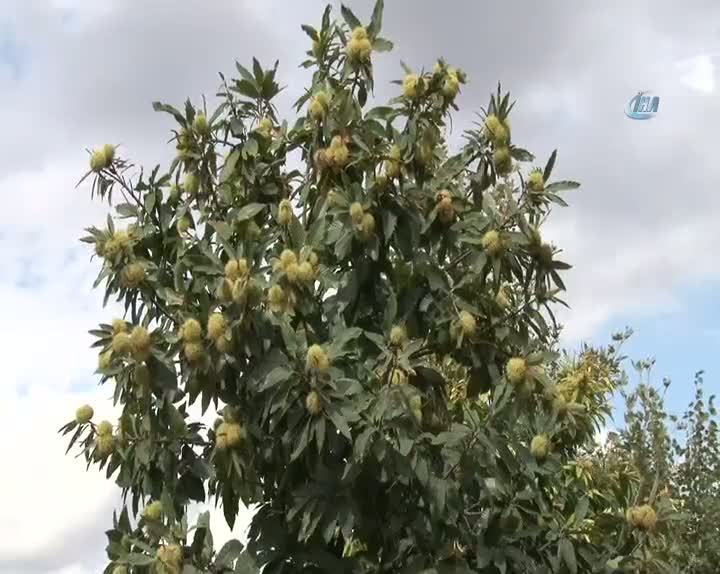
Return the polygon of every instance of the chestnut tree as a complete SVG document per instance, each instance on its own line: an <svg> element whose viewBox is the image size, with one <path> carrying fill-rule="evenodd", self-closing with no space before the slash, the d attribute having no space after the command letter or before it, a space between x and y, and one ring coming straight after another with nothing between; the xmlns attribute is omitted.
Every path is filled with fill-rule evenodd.
<svg viewBox="0 0 720 574"><path fill-rule="evenodd" d="M111 144L93 151L85 179L112 210L103 228L91 227L83 240L94 249L100 269L95 285L124 308L125 315L94 327L100 382L111 387L121 415L117 421L94 421L92 406L83 406L60 432L123 490L124 502L107 533L108 573L287 572L602 572L635 565L662 524L662 512L646 503L637 481L606 475L596 488L589 483L593 463L588 446L610 410L608 398L622 381L617 348L587 348L574 358L558 353L555 313L564 287L559 249L543 239L542 226L577 183L553 178L556 153L540 163L514 140L510 117L514 103L498 86L458 150L446 143L457 98L468 79L461 69L441 59L427 69L404 69L393 98L382 106L373 101L373 61L393 45L381 35L383 6L380 0L366 22L342 6L340 22L326 9L318 26L304 25L310 44L303 64L313 78L294 106L295 118L282 120L273 102L280 90L277 66L237 66L237 78L221 77L217 108L153 104L172 119L176 158L167 166L142 171ZM255 508L246 546L235 539L215 549L207 512L192 522L187 510L198 502L213 502L232 528L242 505Z"/></svg>

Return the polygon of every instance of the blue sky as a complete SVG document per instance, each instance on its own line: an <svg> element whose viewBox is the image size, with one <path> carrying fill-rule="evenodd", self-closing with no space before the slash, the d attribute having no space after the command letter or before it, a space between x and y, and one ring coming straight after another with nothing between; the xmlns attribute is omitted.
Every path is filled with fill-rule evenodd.
<svg viewBox="0 0 720 574"><path fill-rule="evenodd" d="M204 93L212 103L220 71L232 74L235 59L247 63L254 54L264 62L281 61L279 76L287 87L278 104L286 110L308 77L297 66L309 44L299 24L318 22L323 2L160 0L5 0L0 11L0 124L6 137L0 139L0 265L0 346L4 369L0 392L0 432L23 438L3 445L3 454L19 471L0 476L0 574L87 574L103 567L103 532L118 501L114 487L64 454L64 445L54 434L81 402L92 402L99 417L114 417L107 389L97 388L92 374L97 360L87 330L115 316L115 309L102 310L100 293L89 291L97 269L77 240L84 227L104 220L105 208L89 200L88 188L74 188L87 166L86 149L108 142L121 144L120 153L147 165L168 160L169 119L150 110L153 99L178 104L190 97L199 104ZM582 187L568 198L572 206L553 215L546 235L565 250L563 258L575 266L566 276L571 310L563 313L566 346L575 347L581 339L606 344L611 332L631 325L636 333L625 349L632 358L656 356L655 379L673 378L667 404L680 411L691 398L694 371L705 369L708 392L719 392L720 308L717 291L720 275L720 164L717 160L717 128L720 123L720 100L717 96L720 61L720 6L712 0L695 0L693 8L649 0L572 3L558 0L536 3L514 0L489 4L422 0L387 1L385 28L397 49L376 59L377 95L382 100L397 93L390 81L401 78L400 58L414 69L431 66L439 55L467 71L470 81L460 96L453 140L472 122L499 80L519 100L513 115L513 139L536 153L541 166L555 147L560 149L555 177L581 180ZM625 104L642 88L661 96L660 112L651 121L637 122L624 117ZM371 0L348 2L362 19L370 15ZM56 509L39 529L36 519L50 507ZM58 489L44 488L49 468ZM230 535L218 521L219 538Z"/></svg>
<svg viewBox="0 0 720 574"><path fill-rule="evenodd" d="M16 81L20 79L23 72L25 57L23 52L18 44L12 25L7 22L0 21L0 66L9 71L12 79Z"/></svg>
<svg viewBox="0 0 720 574"><path fill-rule="evenodd" d="M704 385L708 393L720 394L718 355L720 348L720 307L718 303L718 282L709 282L703 285L683 289L676 295L682 303L678 308L666 312L646 313L621 317L607 323L611 331L622 330L627 324L633 328L634 334L624 347L624 354L628 355L627 368L629 373L633 374L629 359L655 358L652 380L659 387L666 376L672 381L666 395L667 409L679 415L693 398L693 387L695 375L698 371L703 371ZM616 407L620 411L615 423L622 424L622 400L618 397ZM594 341L602 342L602 337L593 337Z"/></svg>

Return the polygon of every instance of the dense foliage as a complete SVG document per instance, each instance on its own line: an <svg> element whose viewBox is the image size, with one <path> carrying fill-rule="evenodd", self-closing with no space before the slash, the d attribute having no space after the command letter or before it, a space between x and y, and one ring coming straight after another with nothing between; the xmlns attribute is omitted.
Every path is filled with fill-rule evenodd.
<svg viewBox="0 0 720 574"><path fill-rule="evenodd" d="M610 412L609 398L624 382L618 349L622 334L607 348L584 348L574 356L559 354L554 310L564 286L558 248L542 240L541 229L551 211L577 183L553 180L555 153L539 169L532 154L516 145L508 117L514 105L499 87L460 150L453 153L444 142L466 74L440 59L430 71L406 69L389 104L367 108L373 88L373 58L393 45L381 37L382 1L365 26L344 6L342 24L332 22L327 8L319 28L303 26L312 43L303 66L313 70L312 83L296 104L297 119L281 121L272 100L278 94L277 65L266 70L254 59L251 71L238 65L238 79L222 79L218 107L211 113L187 103L183 111L159 102L153 107L173 117L176 158L168 168L139 171L110 144L91 153L91 189L115 208L104 228L89 228L87 238L102 265L96 284L125 307L126 316L94 328L102 384L113 385L120 420L94 422L92 408L84 405L61 431L121 488L127 501L108 532L108 573L281 572L537 572L670 571L676 552L668 541L672 520L681 520L668 487L677 484L688 511L716 500L717 485L696 481L697 467L707 464L708 419L696 413L680 467L672 463L669 435L656 436L663 422L632 415L627 433L604 449L595 448L594 436ZM234 540L215 550L206 513L188 525L188 508L202 501L216 501L232 527L241 505L256 505L246 547ZM708 524L687 522L682 535L698 546Z"/></svg>
<svg viewBox="0 0 720 574"><path fill-rule="evenodd" d="M718 420L713 395L706 400L704 396L702 372L696 374L694 398L681 417L666 413L664 405L664 391L671 385L669 380L663 381L663 393L650 385L650 371L655 361L649 360L633 364L641 376L640 383L629 393L623 393L626 400L625 426L623 432L612 439L607 453L613 457L624 457L633 469L633 479L638 482L638 495L669 509L672 522L663 534L662 551L648 552L644 559L649 562L663 554L674 566L674 571L700 574L716 571L720 562L720 444L718 440ZM648 567L646 571L655 571Z"/></svg>

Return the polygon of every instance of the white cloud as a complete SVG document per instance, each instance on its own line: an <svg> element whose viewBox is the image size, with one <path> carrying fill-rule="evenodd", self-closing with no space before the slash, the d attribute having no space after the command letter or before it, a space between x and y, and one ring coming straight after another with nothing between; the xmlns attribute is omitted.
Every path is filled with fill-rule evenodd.
<svg viewBox="0 0 720 574"><path fill-rule="evenodd" d="M713 93L715 86L715 65L710 54L700 54L692 58L678 62L676 65L679 73L681 82L692 89L706 94Z"/></svg>
<svg viewBox="0 0 720 574"><path fill-rule="evenodd" d="M1 429L5 438L3 452L4 460L13 462L2 475L2 492L13 496L3 496L3 519L0 523L0 572L4 563L42 561L46 556L65 552L69 543L80 543L84 537L102 542L102 530L98 530L98 525L110 526L112 518L111 510L118 500L118 489L94 468L86 472L84 460L64 455L67 444L66 439L57 434L57 430L72 418L76 407L86 402L94 405L98 420L104 419L115 420L117 416L111 404L109 388L101 388L79 393L67 393L48 386L42 388L31 387L26 393L13 395L5 389L0 405ZM82 546L77 549L76 559L82 559ZM8 435L16 438L8 440Z"/></svg>
<svg viewBox="0 0 720 574"><path fill-rule="evenodd" d="M571 261L582 261L583 254L596 253L602 264L586 256L585 265L578 265L567 274L567 283L573 305L571 310L563 309L559 316L568 323L562 338L568 343L597 334L609 317L614 317L620 312L631 308L636 315L655 315L677 311L683 304L678 298L678 289L703 282L720 280L720 254L712 250L703 251L702 264L698 264L697 252L698 246L713 245L720 241L720 232L713 222L713 217L708 215L697 219L693 224L671 227L661 236L626 236L624 249L609 253L601 251L602 238L585 237L581 228L565 229L557 233L565 239L560 244L566 246L566 253L559 258ZM597 239L600 245L592 245Z"/></svg>

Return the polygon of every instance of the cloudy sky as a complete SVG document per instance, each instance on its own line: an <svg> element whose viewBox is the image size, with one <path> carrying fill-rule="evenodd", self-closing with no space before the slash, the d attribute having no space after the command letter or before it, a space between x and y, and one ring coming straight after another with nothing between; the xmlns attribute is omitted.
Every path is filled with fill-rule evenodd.
<svg viewBox="0 0 720 574"><path fill-rule="evenodd" d="M318 1L180 0L4 0L0 7L0 123L6 136L0 139L0 312L0 353L5 373L0 384L0 460L0 574L89 574L102 570L104 538L118 495L113 487L77 460L63 456L64 445L54 432L71 417L77 404L91 402L100 416L111 412L108 389L98 389L92 375L96 362L86 330L113 315L90 288L97 269L77 240L83 228L103 218L103 207L90 202L87 189L73 189L88 164L85 149L110 141L122 144L122 153L149 166L168 159L169 118L151 111L152 99L176 103L215 94L219 71L232 74L235 59L247 63L254 54L267 65L279 57L281 82L287 86L280 107L297 97L306 73L296 68L309 44L299 24L318 22L324 4ZM611 331L631 324L637 332L628 349L634 357L658 357L657 377L672 376L671 404L679 409L687 399L693 372L704 367L709 387L720 388L715 360L720 346L720 310L717 293L720 270L720 162L716 161L720 108L718 90L720 58L720 6L709 0L684 4L643 0L587 3L550 1L488 3L451 1L387 0L384 35L396 42L396 51L376 57L379 98L397 89L387 82L401 77L400 58L417 70L441 56L468 71L470 82L458 100L464 110L454 121L456 136L500 80L519 99L513 119L514 139L545 160L554 147L560 148L556 176L580 180L584 186L571 197L572 207L553 218L552 234L575 267L568 276L570 311L564 315L568 347L584 340L604 342ZM625 104L639 90L650 90L661 98L658 116L646 122L624 117ZM370 1L349 3L361 19L370 18Z"/></svg>

